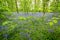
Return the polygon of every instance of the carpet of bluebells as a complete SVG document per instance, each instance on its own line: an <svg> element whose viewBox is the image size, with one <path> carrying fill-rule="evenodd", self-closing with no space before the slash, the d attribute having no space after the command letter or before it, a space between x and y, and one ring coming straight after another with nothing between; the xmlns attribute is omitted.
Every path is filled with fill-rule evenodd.
<svg viewBox="0 0 60 40"><path fill-rule="evenodd" d="M0 40L60 40L60 16L56 16L56 14L54 18L54 16L50 16L53 18L49 18L48 16L38 17L28 16L30 17L24 17L20 16L20 18L18 15L17 19L15 16L10 17L9 20L3 22L1 26L0 24Z"/></svg>

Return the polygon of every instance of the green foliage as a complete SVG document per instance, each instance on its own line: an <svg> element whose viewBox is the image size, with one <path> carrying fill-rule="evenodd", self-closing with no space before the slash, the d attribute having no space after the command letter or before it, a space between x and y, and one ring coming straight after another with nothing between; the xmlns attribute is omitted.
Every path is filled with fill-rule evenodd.
<svg viewBox="0 0 60 40"><path fill-rule="evenodd" d="M7 28L7 31L5 31L4 30L2 32L4 32L7 33L8 36L7 38L7 40L30 40L31 39L31 40L59 40L60 39L59 33L60 33L60 27L56 26L57 28L56 29L54 25L57 24L58 22L57 22L57 17L53 17L50 22L47 23L46 21L43 21L43 18L37 18L37 19L32 17L27 17L26 19L25 17L19 17L19 21L20 23L17 22L14 22L14 21L5 21L5 22L3 22L3 24L4 26L7 25L8 28ZM5 40L6 38L4 36L2 36L2 38L0 38L1 40ZM2 33L0 34L3 35ZM35 19L33 20L33 19ZM53 19L53 20L52 20ZM6 29L5 29L6 30ZM4 38L3 37L4 37ZM3 38L3 39L2 39Z"/></svg>
<svg viewBox="0 0 60 40"><path fill-rule="evenodd" d="M49 0L43 0L43 2L40 6L41 0L35 0L34 2L34 6L33 4L34 8L35 9L31 9L32 7L31 8L32 2L32 0L3 0L4 1L0 0L0 40L60 40L60 22L59 24L60 20L60 13L58 13L57 17L55 14L54 14L52 18L49 20L51 21L45 20L45 16L43 17L38 18L31 16L30 16L26 18L27 17L23 17L21 16L17 18L19 19L17 19L13 17L11 19L7 18L13 14L11 13L10 15L10 12L14 12L18 11L23 12L52 12L56 13L56 12L60 12L60 1L58 0L59 1L55 0L54 0L51 2L50 9L48 8L48 4L47 3L51 1ZM17 3L19 1L20 4L18 9L17 5L18 7Z"/></svg>
<svg viewBox="0 0 60 40"><path fill-rule="evenodd" d="M20 12L60 12L60 1L58 0L59 1L55 0L50 1L52 0L2 0L4 1L1 0L0 3L1 5L0 6L4 5L4 6L8 7L8 9L12 12L18 11L17 12L19 11Z"/></svg>

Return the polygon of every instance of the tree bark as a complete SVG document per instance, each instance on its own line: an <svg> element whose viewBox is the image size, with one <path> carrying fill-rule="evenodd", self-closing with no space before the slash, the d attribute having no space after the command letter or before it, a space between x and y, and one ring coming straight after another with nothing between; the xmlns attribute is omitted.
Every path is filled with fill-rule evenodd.
<svg viewBox="0 0 60 40"><path fill-rule="evenodd" d="M18 10L17 0L15 0L16 8L17 13L19 13Z"/></svg>

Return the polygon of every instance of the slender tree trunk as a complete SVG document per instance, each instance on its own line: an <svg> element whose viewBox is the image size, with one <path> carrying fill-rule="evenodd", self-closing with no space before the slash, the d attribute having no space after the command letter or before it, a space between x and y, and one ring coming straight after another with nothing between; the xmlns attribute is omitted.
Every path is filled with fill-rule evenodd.
<svg viewBox="0 0 60 40"><path fill-rule="evenodd" d="M43 17L45 14L45 1L43 0Z"/></svg>
<svg viewBox="0 0 60 40"><path fill-rule="evenodd" d="M55 7L56 12L55 10L56 14L58 11L58 2L59 1L55 0L55 4L56 8Z"/></svg>
<svg viewBox="0 0 60 40"><path fill-rule="evenodd" d="M36 13L36 9L37 2L36 1L38 0L35 0L35 4L34 7L35 9L34 9Z"/></svg>
<svg viewBox="0 0 60 40"><path fill-rule="evenodd" d="M17 0L15 0L16 8L17 13L19 13L18 10Z"/></svg>
<svg viewBox="0 0 60 40"><path fill-rule="evenodd" d="M12 5L11 8L12 6L11 10L13 11L14 7L13 9L13 0L11 0Z"/></svg>

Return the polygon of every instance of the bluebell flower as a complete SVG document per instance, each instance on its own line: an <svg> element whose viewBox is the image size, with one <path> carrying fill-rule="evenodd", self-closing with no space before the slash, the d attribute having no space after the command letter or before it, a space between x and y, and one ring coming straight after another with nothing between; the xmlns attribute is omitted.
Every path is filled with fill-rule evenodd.
<svg viewBox="0 0 60 40"><path fill-rule="evenodd" d="M3 26L0 26L0 31L4 30L3 29Z"/></svg>
<svg viewBox="0 0 60 40"><path fill-rule="evenodd" d="M29 40L32 40L32 38L29 38Z"/></svg>
<svg viewBox="0 0 60 40"><path fill-rule="evenodd" d="M27 33L24 35L27 37L29 37L29 34Z"/></svg>
<svg viewBox="0 0 60 40"><path fill-rule="evenodd" d="M8 34L3 34L4 39L5 38L8 38Z"/></svg>
<svg viewBox="0 0 60 40"><path fill-rule="evenodd" d="M24 32L20 32L21 35L25 33Z"/></svg>
<svg viewBox="0 0 60 40"><path fill-rule="evenodd" d="M48 29L48 32L52 32L53 34L54 30L52 29Z"/></svg>

